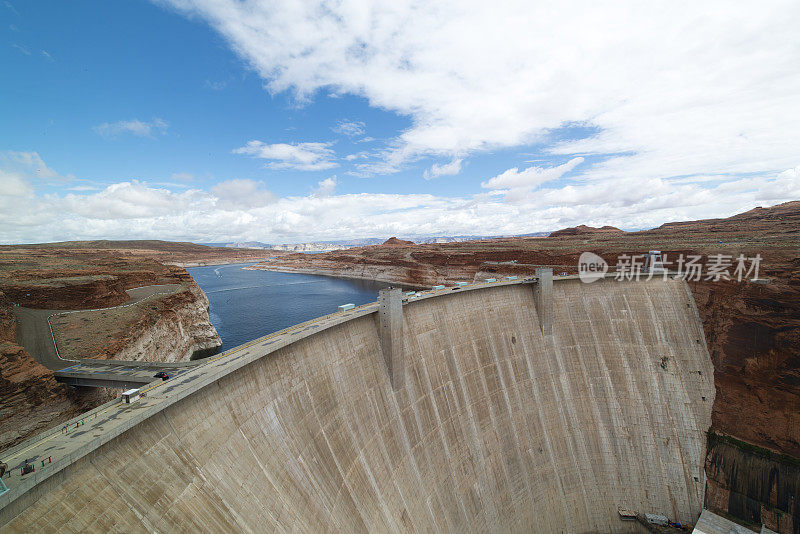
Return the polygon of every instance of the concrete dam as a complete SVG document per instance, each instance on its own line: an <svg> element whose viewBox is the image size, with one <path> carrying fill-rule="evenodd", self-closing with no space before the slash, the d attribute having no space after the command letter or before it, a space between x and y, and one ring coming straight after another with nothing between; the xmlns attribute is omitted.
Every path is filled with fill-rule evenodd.
<svg viewBox="0 0 800 534"><path fill-rule="evenodd" d="M165 381L141 389L146 395L134 404L109 403L69 424L0 454L12 469L8 492L0 496L0 530L7 532L170 532L295 531L310 532L454 531L463 532L639 532L639 524L620 520L618 508L661 514L682 522L696 522L703 505L705 448L714 397L713 369L691 292L681 279L619 282L607 278L587 285L572 277L551 279L544 274L539 279L485 283L433 291L401 303L390 299L305 323L226 352ZM21 476L22 461L30 459L37 471Z"/></svg>

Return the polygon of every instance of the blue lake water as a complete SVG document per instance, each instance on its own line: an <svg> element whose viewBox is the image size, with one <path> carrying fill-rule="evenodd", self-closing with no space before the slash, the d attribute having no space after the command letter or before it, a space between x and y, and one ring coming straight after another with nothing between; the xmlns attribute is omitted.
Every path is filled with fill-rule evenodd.
<svg viewBox="0 0 800 534"><path fill-rule="evenodd" d="M339 305L347 303L358 305L376 301L380 289L390 284L381 282L343 279L314 275L275 272L259 270L245 270L241 267L252 264L236 264L230 265L197 267L187 269L191 275L210 300L210 319L223 341L223 351L284 328L336 311Z"/></svg>

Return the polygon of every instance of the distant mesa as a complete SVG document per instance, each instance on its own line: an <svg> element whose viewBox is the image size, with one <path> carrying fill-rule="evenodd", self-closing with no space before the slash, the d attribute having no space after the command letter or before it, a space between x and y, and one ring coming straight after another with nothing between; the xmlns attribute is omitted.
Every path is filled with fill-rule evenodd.
<svg viewBox="0 0 800 534"><path fill-rule="evenodd" d="M777 218L789 215L796 216L800 208L800 201L789 201L769 207L758 206L746 212L734 215L728 219L754 219Z"/></svg>
<svg viewBox="0 0 800 534"><path fill-rule="evenodd" d="M415 243L411 241L398 239L397 237L391 237L385 241L382 245L387 246L404 246L415 245Z"/></svg>
<svg viewBox="0 0 800 534"><path fill-rule="evenodd" d="M680 233L686 240L691 233L697 236L708 235L725 232L735 232L740 235L754 235L775 236L783 234L792 236L800 223L800 201L790 201L770 207L757 207L745 212L725 218L703 219L705 220L668 222L656 228L646 231L649 236Z"/></svg>
<svg viewBox="0 0 800 534"><path fill-rule="evenodd" d="M579 226L562 229L549 234L549 237L558 237L597 234L619 234L626 233L622 230L613 226L593 227L585 225L579 225Z"/></svg>

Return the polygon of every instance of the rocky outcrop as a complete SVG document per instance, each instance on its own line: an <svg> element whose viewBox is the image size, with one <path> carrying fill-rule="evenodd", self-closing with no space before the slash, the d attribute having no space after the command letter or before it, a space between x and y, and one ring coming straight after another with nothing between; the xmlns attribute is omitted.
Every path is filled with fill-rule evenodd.
<svg viewBox="0 0 800 534"><path fill-rule="evenodd" d="M210 247L188 243L173 243L161 241L93 241L56 243L36 245L0 245L0 291L4 291L11 301L28 308L73 310L115 306L128 301L127 289L149 285L167 284L191 280L182 266L235 263L260 260L282 254L282 252Z"/></svg>
<svg viewBox="0 0 800 534"><path fill-rule="evenodd" d="M120 391L100 388L71 388L56 381L52 372L38 363L20 346L16 334L17 324L12 308L14 303L33 308L74 310L112 307L127 303L130 297L125 290L146 285L180 284L184 289L172 295L148 300L134 324L120 324L121 334L94 356L124 360L181 361L203 352L212 352L222 344L208 317L208 300L183 268L164 264L153 258L223 262L241 259L239 252L228 249L212 249L195 245L141 242L135 243L93 242L89 243L68 243L34 246L0 246L0 349L0 451L118 396ZM118 250L104 250L119 245Z"/></svg>
<svg viewBox="0 0 800 534"><path fill-rule="evenodd" d="M109 307L126 303L130 298L125 290L141 286L176 283L192 279L187 272L179 267L163 265L149 258L120 257L115 254L79 251L73 256L66 256L62 251L31 261L27 254L16 251L7 254L0 246L0 261L7 266L0 274L0 290L4 292L9 301L28 308L73 310Z"/></svg>
<svg viewBox="0 0 800 534"><path fill-rule="evenodd" d="M85 391L81 393L56 381L52 372L33 360L23 347L16 344L15 331L15 319L9 308L10 303L0 292L0 451L13 446L29 437L69 419L108 400L108 395L99 390Z"/></svg>
<svg viewBox="0 0 800 534"><path fill-rule="evenodd" d="M202 290L193 283L187 289L159 300L153 313L143 315L139 322L124 336L120 338L100 356L105 358L129 361L155 361L172 362L187 361L194 356L211 354L222 345L221 340L210 321L208 312L209 302Z"/></svg>
<svg viewBox="0 0 800 534"><path fill-rule="evenodd" d="M50 371L33 360L22 347L9 342L0 342L0 451L10 447L39 432L78 415L86 404L86 399L81 399L67 386L57 382Z"/></svg>
<svg viewBox="0 0 800 534"><path fill-rule="evenodd" d="M408 246L416 244L411 241L398 239L397 237L391 237L384 242L381 246Z"/></svg>
<svg viewBox="0 0 800 534"><path fill-rule="evenodd" d="M612 226L592 227L585 225L579 225L579 226L562 229L550 233L548 237L556 237L575 236L597 234L622 234L625 232L618 228Z"/></svg>
<svg viewBox="0 0 800 534"><path fill-rule="evenodd" d="M800 354L797 349L800 341L800 258L778 270L772 269L768 272L769 283L703 282L690 283L702 320L714 366L718 393L713 414L714 428L751 443L800 458Z"/></svg>
<svg viewBox="0 0 800 534"><path fill-rule="evenodd" d="M561 255L538 251L512 250L498 250L491 245L470 242L439 245L372 246L331 253L310 255L302 254L289 255L271 259L247 268L321 275L347 278L364 279L422 288L440 284L451 284L461 281L471 281L495 274L509 274L520 275L533 274L537 265L577 265L578 254Z"/></svg>
<svg viewBox="0 0 800 534"><path fill-rule="evenodd" d="M343 278L362 279L401 285L413 288L425 288L440 283L449 283L464 280L471 280L475 272L475 268L468 268L463 271L456 271L446 268L438 268L430 266L408 265L377 264L358 263L354 264L332 260L333 261L317 261L306 263L302 261L294 262L284 262L273 264L268 261L244 269L260 269L280 272L312 274Z"/></svg>
<svg viewBox="0 0 800 534"><path fill-rule="evenodd" d="M273 245L265 252L270 254L274 252L276 253L295 252L323 252L347 249L351 247L347 245L338 245L330 243L299 243L295 244L287 244Z"/></svg>
<svg viewBox="0 0 800 534"><path fill-rule="evenodd" d="M722 436L711 432L709 436L705 470L708 480L706 489L705 506L713 511L735 517L757 527L762 524L773 531L782 534L794 534L800 531L800 461L765 450L726 436Z"/></svg>
<svg viewBox="0 0 800 534"><path fill-rule="evenodd" d="M105 274L69 276L69 273L47 272L48 278L31 280L11 281L3 283L3 290L13 302L22 306L32 308L63 309L86 309L115 306L125 303L129 298L125 291L125 288L156 284L158 279L153 272L131 273L123 277Z"/></svg>
<svg viewBox="0 0 800 534"><path fill-rule="evenodd" d="M0 413L0 450L6 449L36 434L97 406L119 395L119 390L100 388L72 388L56 381L53 372L38 363L20 346L15 343L14 315L10 311L7 305L0 308ZM102 358L132 361L187 361L194 356L212 353L221 345L221 341L209 318L208 311L209 303L205 295L192 281L187 288L172 295L152 301L135 325L97 356Z"/></svg>
<svg viewBox="0 0 800 534"><path fill-rule="evenodd" d="M771 237L783 235L790 236L797 233L797 225L800 220L800 201L792 201L769 207L757 207L751 210L725 218L696 221L686 221L666 223L655 229L647 231L648 234L673 233L677 231L708 235L718 233L728 234L732 231L753 232L758 232L762 230L770 230Z"/></svg>

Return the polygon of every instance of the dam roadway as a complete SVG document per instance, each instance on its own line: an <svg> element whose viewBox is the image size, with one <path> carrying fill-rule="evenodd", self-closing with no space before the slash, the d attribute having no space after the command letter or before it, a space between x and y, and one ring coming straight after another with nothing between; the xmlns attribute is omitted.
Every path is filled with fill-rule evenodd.
<svg viewBox="0 0 800 534"><path fill-rule="evenodd" d="M252 531L275 530L326 531L447 530L451 531L636 532L636 525L619 520L618 507L694 522L701 512L704 484L705 431L709 428L714 397L713 371L697 312L685 282L671 279L634 282L602 280L587 285L568 276L552 284L552 334L540 318L536 282L504 281L429 292L402 305L404 382L392 384L381 348L377 303L296 325L208 359L172 379L143 386L144 397L134 404L110 403L0 454L12 471L4 480L10 489L0 497L0 527L5 531ZM25 459L35 466L35 472L20 475Z"/></svg>
<svg viewBox="0 0 800 534"><path fill-rule="evenodd" d="M15 305L13 309L18 325L16 334L20 343L36 361L53 371L56 379L71 386L112 387L125 389L143 386L153 381L154 375L162 371L173 377L197 365L198 361L184 362L154 362L107 360L87 358L81 359L63 358L58 349L55 336L50 322L52 317L75 313L86 314L133 306L156 296L173 294L181 289L180 284L161 284L140 287L126 290L131 300L122 305L92 310L52 310L28 308Z"/></svg>

